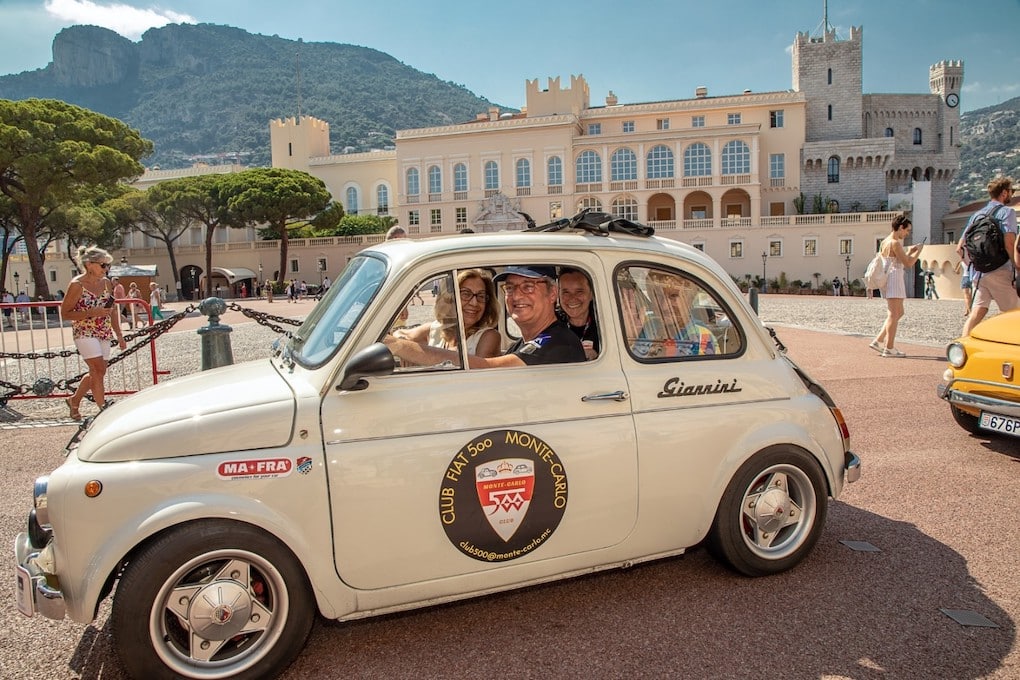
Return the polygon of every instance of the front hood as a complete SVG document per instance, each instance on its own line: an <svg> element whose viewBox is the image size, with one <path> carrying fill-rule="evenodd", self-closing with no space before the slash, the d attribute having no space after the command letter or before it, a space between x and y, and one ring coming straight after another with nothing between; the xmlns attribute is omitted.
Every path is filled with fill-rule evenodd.
<svg viewBox="0 0 1020 680"><path fill-rule="evenodd" d="M1020 309L1015 309L997 315L982 322L972 329L971 337L980 340L1005 344L1016 345L1020 342Z"/></svg>
<svg viewBox="0 0 1020 680"><path fill-rule="evenodd" d="M79 459L94 462L114 462L250 450L283 446L291 440L295 415L295 397L289 385L267 359L233 365L194 374L150 387L114 404L100 413L78 446L76 454Z"/></svg>

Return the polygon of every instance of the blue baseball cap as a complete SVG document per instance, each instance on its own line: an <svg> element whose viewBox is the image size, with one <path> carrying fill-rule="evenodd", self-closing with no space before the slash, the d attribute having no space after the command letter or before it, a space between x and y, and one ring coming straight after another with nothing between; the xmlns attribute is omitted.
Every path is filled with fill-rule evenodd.
<svg viewBox="0 0 1020 680"><path fill-rule="evenodd" d="M547 266L509 266L505 270L494 277L493 281L497 283L512 275L536 279L543 278L547 278L555 280L557 276L555 267Z"/></svg>

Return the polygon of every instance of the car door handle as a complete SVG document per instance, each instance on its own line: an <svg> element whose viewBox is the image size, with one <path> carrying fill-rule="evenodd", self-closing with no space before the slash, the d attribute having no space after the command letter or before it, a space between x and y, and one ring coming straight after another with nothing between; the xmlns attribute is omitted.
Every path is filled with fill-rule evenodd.
<svg viewBox="0 0 1020 680"><path fill-rule="evenodd" d="M598 401L606 401L606 400L619 402L626 401L629 397L628 393L622 390L608 393L586 395L581 398L581 402Z"/></svg>

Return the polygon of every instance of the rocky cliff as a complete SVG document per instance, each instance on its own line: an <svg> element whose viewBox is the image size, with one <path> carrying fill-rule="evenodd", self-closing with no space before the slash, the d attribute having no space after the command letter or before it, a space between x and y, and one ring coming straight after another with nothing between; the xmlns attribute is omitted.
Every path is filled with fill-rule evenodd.
<svg viewBox="0 0 1020 680"><path fill-rule="evenodd" d="M137 45L113 31L95 26L75 26L61 30L55 37L52 45L53 59L51 66L52 77L58 85L84 88L119 84L137 76L139 57Z"/></svg>

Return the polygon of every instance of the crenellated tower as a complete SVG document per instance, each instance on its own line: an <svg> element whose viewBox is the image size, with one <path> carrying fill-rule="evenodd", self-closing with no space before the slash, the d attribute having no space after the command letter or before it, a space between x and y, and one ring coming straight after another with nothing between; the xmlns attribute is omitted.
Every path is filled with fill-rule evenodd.
<svg viewBox="0 0 1020 680"><path fill-rule="evenodd" d="M929 82L930 92L938 96L943 104L940 108L940 128L941 146L940 151L951 151L961 146L959 135L961 94L964 74L964 62L959 60L942 61L932 65L929 70Z"/></svg>

